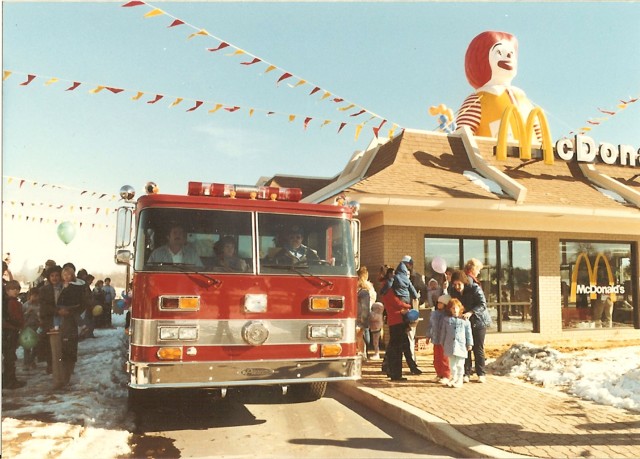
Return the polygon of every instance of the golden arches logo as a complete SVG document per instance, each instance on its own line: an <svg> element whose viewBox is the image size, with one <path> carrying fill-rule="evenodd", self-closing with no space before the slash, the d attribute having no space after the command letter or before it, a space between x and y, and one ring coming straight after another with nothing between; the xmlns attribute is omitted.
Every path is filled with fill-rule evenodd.
<svg viewBox="0 0 640 459"><path fill-rule="evenodd" d="M598 267L601 260L604 264L607 272L610 290L609 294L612 301L616 302L616 293L614 290L615 280L608 258L600 251L596 256L593 266L591 264L587 252L582 252L577 256L572 275L570 296L569 301L575 303L578 287L577 283L579 268L582 261L584 261L587 269L589 280L589 287L588 291L591 299L596 299L598 295L597 288L597 281Z"/></svg>
<svg viewBox="0 0 640 459"><path fill-rule="evenodd" d="M529 114L526 123L526 125L519 111L515 105L511 104L505 110L501 119L498 134L496 154L496 159L504 161L507 157L507 140L509 128L515 133L520 140L520 159L525 160L531 160L531 140L534 133L536 119L538 121L542 136L542 145L544 164L551 165L554 163L553 146L548 123L543 111L538 107L534 108Z"/></svg>

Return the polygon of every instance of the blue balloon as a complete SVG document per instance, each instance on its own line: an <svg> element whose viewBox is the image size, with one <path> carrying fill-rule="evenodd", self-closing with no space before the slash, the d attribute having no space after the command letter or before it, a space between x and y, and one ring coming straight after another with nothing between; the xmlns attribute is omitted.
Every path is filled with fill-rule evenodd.
<svg viewBox="0 0 640 459"><path fill-rule="evenodd" d="M410 309L406 314L406 319L410 322L414 322L418 320L419 318L419 311L415 309Z"/></svg>

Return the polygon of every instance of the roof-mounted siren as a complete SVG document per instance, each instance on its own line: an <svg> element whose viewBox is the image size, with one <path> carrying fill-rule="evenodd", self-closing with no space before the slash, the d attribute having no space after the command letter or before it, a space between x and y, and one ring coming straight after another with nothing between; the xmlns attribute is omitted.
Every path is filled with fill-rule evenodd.
<svg viewBox="0 0 640 459"><path fill-rule="evenodd" d="M157 194L159 191L159 189L156 183L151 181L149 181L145 186L145 190L146 194L150 195L151 194Z"/></svg>
<svg viewBox="0 0 640 459"><path fill-rule="evenodd" d="M302 197L302 190L298 188L288 188L264 186L241 185L199 182L189 182L188 187L188 195L193 196L201 196L220 197L244 199L254 199L278 201L289 201L298 202Z"/></svg>

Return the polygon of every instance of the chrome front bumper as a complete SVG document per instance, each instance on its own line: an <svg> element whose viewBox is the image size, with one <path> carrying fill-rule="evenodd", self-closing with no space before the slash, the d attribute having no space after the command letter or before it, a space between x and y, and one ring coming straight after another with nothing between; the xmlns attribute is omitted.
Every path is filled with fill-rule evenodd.
<svg viewBox="0 0 640 459"><path fill-rule="evenodd" d="M147 363L127 362L127 369L130 375L130 387L136 389L155 388L226 387L256 385L280 385L305 382L339 381L359 379L361 374L361 356L352 358L291 361L245 361L223 362L191 362Z"/></svg>

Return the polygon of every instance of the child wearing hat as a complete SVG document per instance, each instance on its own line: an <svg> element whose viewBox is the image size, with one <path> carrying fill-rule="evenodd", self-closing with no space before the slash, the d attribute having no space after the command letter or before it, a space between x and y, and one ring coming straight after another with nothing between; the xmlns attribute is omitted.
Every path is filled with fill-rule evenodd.
<svg viewBox="0 0 640 459"><path fill-rule="evenodd" d="M445 308L451 299L450 295L442 295L438 297L436 307L431 313L429 321L429 326L427 332L427 343L431 342L433 344L434 366L437 375L435 381L445 385L449 383L451 375L448 357L445 355L441 333L441 329L443 320L446 316Z"/></svg>

